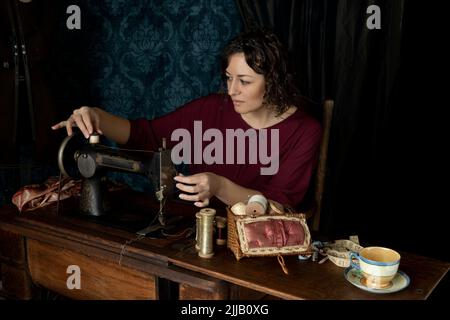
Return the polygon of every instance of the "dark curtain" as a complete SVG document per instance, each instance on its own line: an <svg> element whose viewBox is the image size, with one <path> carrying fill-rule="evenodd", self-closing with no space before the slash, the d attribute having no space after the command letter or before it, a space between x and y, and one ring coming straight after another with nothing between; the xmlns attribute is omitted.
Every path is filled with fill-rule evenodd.
<svg viewBox="0 0 450 320"><path fill-rule="evenodd" d="M334 37L332 35L334 27L334 17L328 14L334 11L335 3L321 0L317 1L299 1L291 0L279 1L275 0L263 1L236 0L239 9L243 20L244 28L249 29L255 27L265 27L274 31L288 51L290 65L295 77L296 83L302 94L318 104L331 94L331 77L326 77L327 69L332 68L332 55L326 54L333 48Z"/></svg>
<svg viewBox="0 0 450 320"><path fill-rule="evenodd" d="M57 78L52 65L52 57L55 46L55 35L58 6L51 0L36 0L26 3L15 0L0 1L0 157L0 205L9 202L13 194L22 185L41 182L48 176L56 173L56 153L63 134L54 134L49 127L63 115L55 98L55 82L62 80Z"/></svg>
<svg viewBox="0 0 450 320"><path fill-rule="evenodd" d="M442 158L442 133L438 132L439 120L443 118L443 109L435 107L442 96L435 74L444 73L439 36L445 29L439 25L439 12L445 12L440 6L415 3L407 0L385 1L322 0L256 1L236 0L246 27L261 26L272 28L288 47L300 88L304 94L317 101L329 98L336 100L331 131L325 187L323 198L320 231L336 239L357 234L364 243L389 246L422 254L447 259L445 231L439 214L446 205L443 190L437 187L437 180L445 167ZM378 5L381 13L381 29L369 30L366 25L368 5Z"/></svg>
<svg viewBox="0 0 450 320"><path fill-rule="evenodd" d="M390 208L385 201L389 195L387 187L391 179L386 170L390 168L387 146L387 128L393 106L391 99L398 76L403 27L404 1L378 1L382 16L381 30L369 30L366 26L366 8L375 1L342 1L337 1L333 76L335 108L331 133L327 187L324 203L323 227L341 232L359 233L367 238L372 236L371 231L381 227L382 221L393 215Z"/></svg>
<svg viewBox="0 0 450 320"><path fill-rule="evenodd" d="M52 152L56 152L57 146L51 138L51 132L48 128L58 117L54 100L51 64L51 56L55 38L54 35L56 27L56 13L55 6L48 0L36 0L29 3L9 0L0 2L0 107L0 143L4 151L0 153L0 165L15 165L19 160L20 156L19 145L32 144L36 160L43 162L49 161L47 155Z"/></svg>

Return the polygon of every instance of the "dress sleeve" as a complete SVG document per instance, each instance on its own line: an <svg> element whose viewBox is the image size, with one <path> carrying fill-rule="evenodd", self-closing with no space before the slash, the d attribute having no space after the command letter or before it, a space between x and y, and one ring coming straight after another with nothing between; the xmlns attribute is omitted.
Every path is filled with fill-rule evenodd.
<svg viewBox="0 0 450 320"><path fill-rule="evenodd" d="M270 182L258 190L264 194L269 199L274 200L283 204L287 204L295 208L301 203L306 193L310 183L312 175L316 167L317 163L320 143L322 135L322 129L320 123L316 121L311 121L307 128L297 141L297 143L289 150L285 150L280 156L279 170L277 174L273 176Z"/></svg>
<svg viewBox="0 0 450 320"><path fill-rule="evenodd" d="M144 119L142 118L134 120L130 120L130 136L124 147L131 149L147 150L154 151L161 147L163 138L166 138L167 147L172 148L171 135L174 130L180 128L184 128L190 131L194 121L202 119L202 112L206 105L208 105L211 99L207 97L194 100L163 116L152 120Z"/></svg>

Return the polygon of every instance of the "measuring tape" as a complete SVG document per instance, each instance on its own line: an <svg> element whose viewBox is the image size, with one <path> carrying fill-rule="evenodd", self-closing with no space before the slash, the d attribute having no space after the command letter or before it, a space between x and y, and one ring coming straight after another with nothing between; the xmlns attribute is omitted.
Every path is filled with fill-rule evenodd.
<svg viewBox="0 0 450 320"><path fill-rule="evenodd" d="M337 266L345 268L350 266L350 253L355 252L359 252L363 247L359 245L359 241L357 236L351 236L349 240L346 239L336 240L333 242L325 242L315 241L312 245L314 250L326 257L318 262L320 264L328 260L332 261Z"/></svg>

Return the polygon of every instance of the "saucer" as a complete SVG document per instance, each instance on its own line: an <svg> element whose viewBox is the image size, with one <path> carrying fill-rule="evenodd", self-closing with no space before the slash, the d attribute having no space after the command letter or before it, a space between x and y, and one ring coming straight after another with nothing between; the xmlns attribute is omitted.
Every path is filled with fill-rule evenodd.
<svg viewBox="0 0 450 320"><path fill-rule="evenodd" d="M363 290L379 294L398 292L398 291L402 290L408 286L410 282L410 278L403 272L399 270L395 276L392 280L392 285L386 288L374 289L376 288L370 288L365 285L364 277L362 275L358 270L351 267L347 267L344 273L346 280L348 281L357 287Z"/></svg>

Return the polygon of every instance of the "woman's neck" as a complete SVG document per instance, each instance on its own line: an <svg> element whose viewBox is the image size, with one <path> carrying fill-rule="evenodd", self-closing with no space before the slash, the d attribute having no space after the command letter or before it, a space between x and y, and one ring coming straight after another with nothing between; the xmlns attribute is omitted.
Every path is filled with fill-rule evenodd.
<svg viewBox="0 0 450 320"><path fill-rule="evenodd" d="M281 115L277 116L275 108L262 108L253 112L248 113L244 114L241 114L242 119L250 126L255 129L261 129L270 127L279 123L294 113L298 109L294 106L292 106Z"/></svg>

